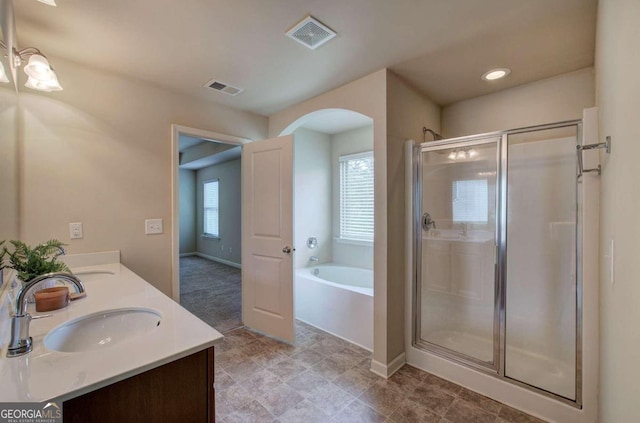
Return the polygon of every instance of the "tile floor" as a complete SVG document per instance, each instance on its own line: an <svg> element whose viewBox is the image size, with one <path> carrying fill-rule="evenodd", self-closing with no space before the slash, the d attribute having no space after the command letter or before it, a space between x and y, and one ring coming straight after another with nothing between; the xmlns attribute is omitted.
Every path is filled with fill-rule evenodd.
<svg viewBox="0 0 640 423"><path fill-rule="evenodd" d="M220 423L248 422L255 423L373 422L470 423L478 422L515 423L533 423L542 421L500 403L442 379L407 365L387 380L370 372L370 355L368 351L297 321L296 346L285 344L243 328L226 333L224 341L216 349L216 421Z"/></svg>

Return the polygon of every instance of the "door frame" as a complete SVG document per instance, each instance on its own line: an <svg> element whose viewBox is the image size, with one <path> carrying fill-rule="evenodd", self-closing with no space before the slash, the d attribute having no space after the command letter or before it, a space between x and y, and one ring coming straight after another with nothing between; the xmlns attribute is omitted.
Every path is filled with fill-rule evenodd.
<svg viewBox="0 0 640 423"><path fill-rule="evenodd" d="M171 127L171 262L171 296L176 302L180 303L179 240L180 236L179 231L179 143L180 135L183 135L200 138L204 140L240 146L255 140L210 131L176 124L172 124Z"/></svg>

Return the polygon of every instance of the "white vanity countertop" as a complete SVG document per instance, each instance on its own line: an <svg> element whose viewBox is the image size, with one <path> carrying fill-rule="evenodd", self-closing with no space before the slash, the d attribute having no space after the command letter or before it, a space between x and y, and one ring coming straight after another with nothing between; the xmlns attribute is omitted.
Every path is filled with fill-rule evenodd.
<svg viewBox="0 0 640 423"><path fill-rule="evenodd" d="M110 252L71 256L66 260L72 270L85 284L87 297L71 302L67 308L45 313L36 313L32 303L29 307L32 316L50 313L54 316L31 321L30 334L33 339L33 351L20 357L6 358L8 338L4 340L0 354L0 402L39 402L51 400L63 401L95 390L210 347L224 338L220 333L202 321L121 264L118 252ZM85 352L67 353L48 350L43 343L45 335L60 324L79 317L101 311L126 307L139 307L152 309L161 313L161 325L138 338L128 340L97 350ZM3 315L0 322L3 326L9 323Z"/></svg>

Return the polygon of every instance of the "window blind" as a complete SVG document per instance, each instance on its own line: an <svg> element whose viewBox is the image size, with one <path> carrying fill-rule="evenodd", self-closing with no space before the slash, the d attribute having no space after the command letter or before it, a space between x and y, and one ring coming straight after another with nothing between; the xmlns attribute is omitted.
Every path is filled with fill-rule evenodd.
<svg viewBox="0 0 640 423"><path fill-rule="evenodd" d="M340 168L340 238L365 241L373 241L374 227L374 170L373 151L350 155L340 156L339 160Z"/></svg>
<svg viewBox="0 0 640 423"><path fill-rule="evenodd" d="M210 181L204 182L203 199L204 208L203 221L203 230L205 235L219 237L219 180Z"/></svg>
<svg viewBox="0 0 640 423"><path fill-rule="evenodd" d="M469 223L487 223L488 219L488 183L486 179L477 179L473 180L457 180L452 182L452 194L453 222L458 223L468 222Z"/></svg>

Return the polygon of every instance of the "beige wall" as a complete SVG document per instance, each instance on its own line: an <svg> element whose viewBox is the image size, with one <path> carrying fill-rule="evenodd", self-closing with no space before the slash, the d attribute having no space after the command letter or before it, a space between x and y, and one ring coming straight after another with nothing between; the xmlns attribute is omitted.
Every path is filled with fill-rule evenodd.
<svg viewBox="0 0 640 423"><path fill-rule="evenodd" d="M640 155L640 126L637 118L640 108L640 56L637 49L640 44L640 4L637 0L599 1L596 56L597 88L600 140L604 142L605 136L612 136L612 151L610 155L601 154L603 166L601 181L601 276L600 305L601 309L600 334L600 422L640 422L640 384L637 379L640 372L640 332L637 327L640 320L640 263L638 252L638 243L640 239L640 191L638 187L638 159ZM614 282L610 281L610 257L609 248L611 240L615 243Z"/></svg>
<svg viewBox="0 0 640 423"><path fill-rule="evenodd" d="M594 73L592 67L565 74L452 104L442 109L442 127L443 135L448 138L470 135L515 128L582 118L582 110L595 106Z"/></svg>
<svg viewBox="0 0 640 423"><path fill-rule="evenodd" d="M387 269L388 359L392 360L404 351L404 319L405 305L404 301L405 255L412 253L405 250L405 172L403 148L406 140L411 139L422 143L422 128L426 127L438 132L440 131L440 107L425 97L419 94L401 79L392 72L387 72L387 179L386 184L387 196L388 230L387 244L389 253L387 259Z"/></svg>
<svg viewBox="0 0 640 423"><path fill-rule="evenodd" d="M294 133L294 224L295 268L301 268L314 264L309 261L311 256L319 257L319 263L326 263L331 261L332 253L331 232L331 137L327 134L299 127ZM317 238L318 244L314 250L307 247L307 239L312 236Z"/></svg>
<svg viewBox="0 0 640 423"><path fill-rule="evenodd" d="M268 130L266 118L176 94L139 81L88 68L51 57L65 91L45 95L24 90L20 96L22 120L21 140L24 150L22 158L20 237L30 244L51 238L58 238L68 243L68 253L121 249L122 262L165 293L171 293L171 123L253 139L264 139ZM145 218L163 218L164 234L147 236L143 232ZM69 241L68 222L84 223L84 239Z"/></svg>
<svg viewBox="0 0 640 423"><path fill-rule="evenodd" d="M387 92L386 88L387 70L383 69L343 86L286 109L269 117L269 137L276 137L300 118L314 111L330 108L339 108L356 111L373 119L374 123L375 198L375 214L374 218L376 222L387 222L387 166L378 164L386 162L387 124L386 115ZM375 233L374 260L374 348L373 359L380 363L386 363L395 357L388 358L387 349L387 225L376 223Z"/></svg>

